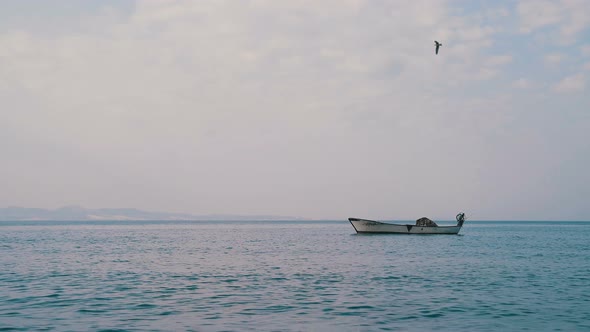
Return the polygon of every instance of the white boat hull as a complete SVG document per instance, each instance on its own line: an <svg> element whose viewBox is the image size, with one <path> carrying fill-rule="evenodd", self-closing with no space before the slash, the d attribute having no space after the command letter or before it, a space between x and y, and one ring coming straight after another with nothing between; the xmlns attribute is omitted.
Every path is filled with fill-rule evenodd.
<svg viewBox="0 0 590 332"><path fill-rule="evenodd" d="M350 222L357 233L386 233L409 234L458 234L462 227L463 226L423 226L395 224L384 223L370 220L354 218L349 218Z"/></svg>

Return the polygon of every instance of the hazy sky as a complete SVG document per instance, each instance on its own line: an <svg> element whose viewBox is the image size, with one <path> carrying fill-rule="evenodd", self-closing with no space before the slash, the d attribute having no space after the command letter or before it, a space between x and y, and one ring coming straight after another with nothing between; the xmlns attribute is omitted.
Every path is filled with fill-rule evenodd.
<svg viewBox="0 0 590 332"><path fill-rule="evenodd" d="M451 219L462 209L473 219L590 219L590 6L587 0L473 1L412 0L190 1L51 1L13 0L0 3L0 206L55 207L74 204L89 207L123 207L191 213L270 214L320 218L358 217L396 219L434 218ZM434 55L434 39L443 42L439 55Z"/></svg>

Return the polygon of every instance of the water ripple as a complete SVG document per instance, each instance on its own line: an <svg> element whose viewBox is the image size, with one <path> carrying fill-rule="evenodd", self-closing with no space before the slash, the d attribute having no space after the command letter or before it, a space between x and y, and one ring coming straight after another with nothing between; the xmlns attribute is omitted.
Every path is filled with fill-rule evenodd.
<svg viewBox="0 0 590 332"><path fill-rule="evenodd" d="M590 329L590 254L590 228L588 224L532 227L527 223L467 225L463 236L421 237L403 236L349 236L353 231L347 223L278 223L207 223L47 224L23 226L0 226L0 317L0 331L59 330L131 331L146 330L252 331L261 330L326 330L330 331L389 330L419 331L430 330L473 331L524 330L556 330L581 331Z"/></svg>

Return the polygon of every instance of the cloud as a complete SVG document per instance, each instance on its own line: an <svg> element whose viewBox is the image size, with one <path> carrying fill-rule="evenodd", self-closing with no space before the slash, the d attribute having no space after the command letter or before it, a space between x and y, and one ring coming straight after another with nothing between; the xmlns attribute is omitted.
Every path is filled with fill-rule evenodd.
<svg viewBox="0 0 590 332"><path fill-rule="evenodd" d="M520 78L517 80L513 81L511 85L513 88L526 89L531 87L531 82L528 80L524 78Z"/></svg>
<svg viewBox="0 0 590 332"><path fill-rule="evenodd" d="M505 65L510 63L513 61L513 57L510 55L500 55L498 56L492 56L487 58L486 63L490 66L494 66Z"/></svg>
<svg viewBox="0 0 590 332"><path fill-rule="evenodd" d="M564 54L554 53L556 54L549 54L544 56L544 60L546 64L552 65L556 65L562 62L566 57Z"/></svg>
<svg viewBox="0 0 590 332"><path fill-rule="evenodd" d="M590 45L585 45L580 48L580 49L583 55L588 56L590 56Z"/></svg>
<svg viewBox="0 0 590 332"><path fill-rule="evenodd" d="M590 70L590 62L586 62L583 66L583 69L586 70Z"/></svg>
<svg viewBox="0 0 590 332"><path fill-rule="evenodd" d="M539 87L549 79L533 60L529 66L515 66L522 58L537 57L518 45L508 55L500 42L510 40L509 27L494 20L512 20L502 11L483 17L479 11L458 11L454 1L267 1L232 2L204 1L139 1L131 12L97 12L87 26L48 32L31 29L0 29L0 96L3 100L0 147L5 158L3 183L14 190L0 193L0 201L47 207L76 204L92 207L128 205L148 210L183 211L193 213L274 214L329 218L345 215L412 217L416 214L454 215L457 206L470 205L477 209L502 205L503 199L518 189L536 214L539 206L528 193L554 167L546 149L523 155L520 149L529 146L553 146L542 120L530 127L530 122L545 117L558 124L544 105L528 105L539 100L527 90L512 94L509 85L525 88L532 76ZM512 157L524 164L532 157L540 167L535 174L504 168ZM439 55L434 55L434 38L444 43ZM568 151L557 150L560 156L581 147L571 143ZM495 182L509 178L500 189ZM558 95L552 102L561 106Z"/></svg>
<svg viewBox="0 0 590 332"><path fill-rule="evenodd" d="M560 44L570 44L575 42L578 34L587 29L590 25L590 17L588 14L588 3L584 0L563 0L559 1L541 0L520 0L517 6L517 11L520 18L520 32L525 34L534 33L543 29L550 29L554 33L553 42Z"/></svg>
<svg viewBox="0 0 590 332"><path fill-rule="evenodd" d="M587 1L583 0L562 0L561 4L566 12L566 19L564 23L560 28L562 36L568 39L573 39L579 33L589 28L590 26L590 21L589 10Z"/></svg>
<svg viewBox="0 0 590 332"><path fill-rule="evenodd" d="M557 24L563 20L563 16L564 14L558 1L540 0L526 0L522 1L519 1L517 7L517 11L520 17L520 31L523 33L530 33L539 28L549 25Z"/></svg>
<svg viewBox="0 0 590 332"><path fill-rule="evenodd" d="M27 137L28 156L49 146L58 147L55 157L68 167L47 168L37 176L68 184L55 189L59 194L45 197L40 205L78 204L88 206L116 206L122 201L139 208L159 208L160 202L174 202L160 209L186 212L271 213L294 215L327 216L342 208L335 200L333 206L315 207L309 194L344 190L343 186L380 187L387 183L410 181L393 174L406 174L424 149L429 150L427 137L415 137L411 146L400 143L419 127L434 133L448 126L442 105L460 104L458 91L480 79L489 79L495 73L481 65L494 31L467 17L453 16L444 2L406 1L377 3L360 1L292 2L261 1L230 3L215 1L140 1L127 19L114 23L107 17L97 17L83 33L61 33L50 36L11 32L0 34L4 61L0 65L1 77L28 97L31 106L16 98L2 112L17 110L1 126L21 129L17 137ZM452 107L458 125L469 120L474 128L487 125L468 109ZM361 172L357 164L349 162L351 157L380 160L369 173ZM444 45L438 57L434 55L433 36L441 37ZM408 160L402 163L382 151L397 151ZM384 178L378 175L392 164L397 171ZM118 187L117 195L100 194L110 185ZM382 196L384 202L404 193L399 191ZM264 202L274 201L272 212ZM351 131L366 138L360 141ZM20 153L11 149L11 157Z"/></svg>
<svg viewBox="0 0 590 332"><path fill-rule="evenodd" d="M560 93L564 93L579 92L584 90L585 86L585 78L583 74L576 74L566 77L554 85L553 88L554 91Z"/></svg>

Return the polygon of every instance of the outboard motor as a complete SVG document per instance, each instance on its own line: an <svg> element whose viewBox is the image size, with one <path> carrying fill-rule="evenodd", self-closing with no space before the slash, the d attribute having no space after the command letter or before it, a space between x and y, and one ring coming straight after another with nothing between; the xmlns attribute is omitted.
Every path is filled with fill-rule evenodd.
<svg viewBox="0 0 590 332"><path fill-rule="evenodd" d="M458 223L457 226L462 227L463 224L465 220L465 213L461 212L462 213L457 214L456 219Z"/></svg>

